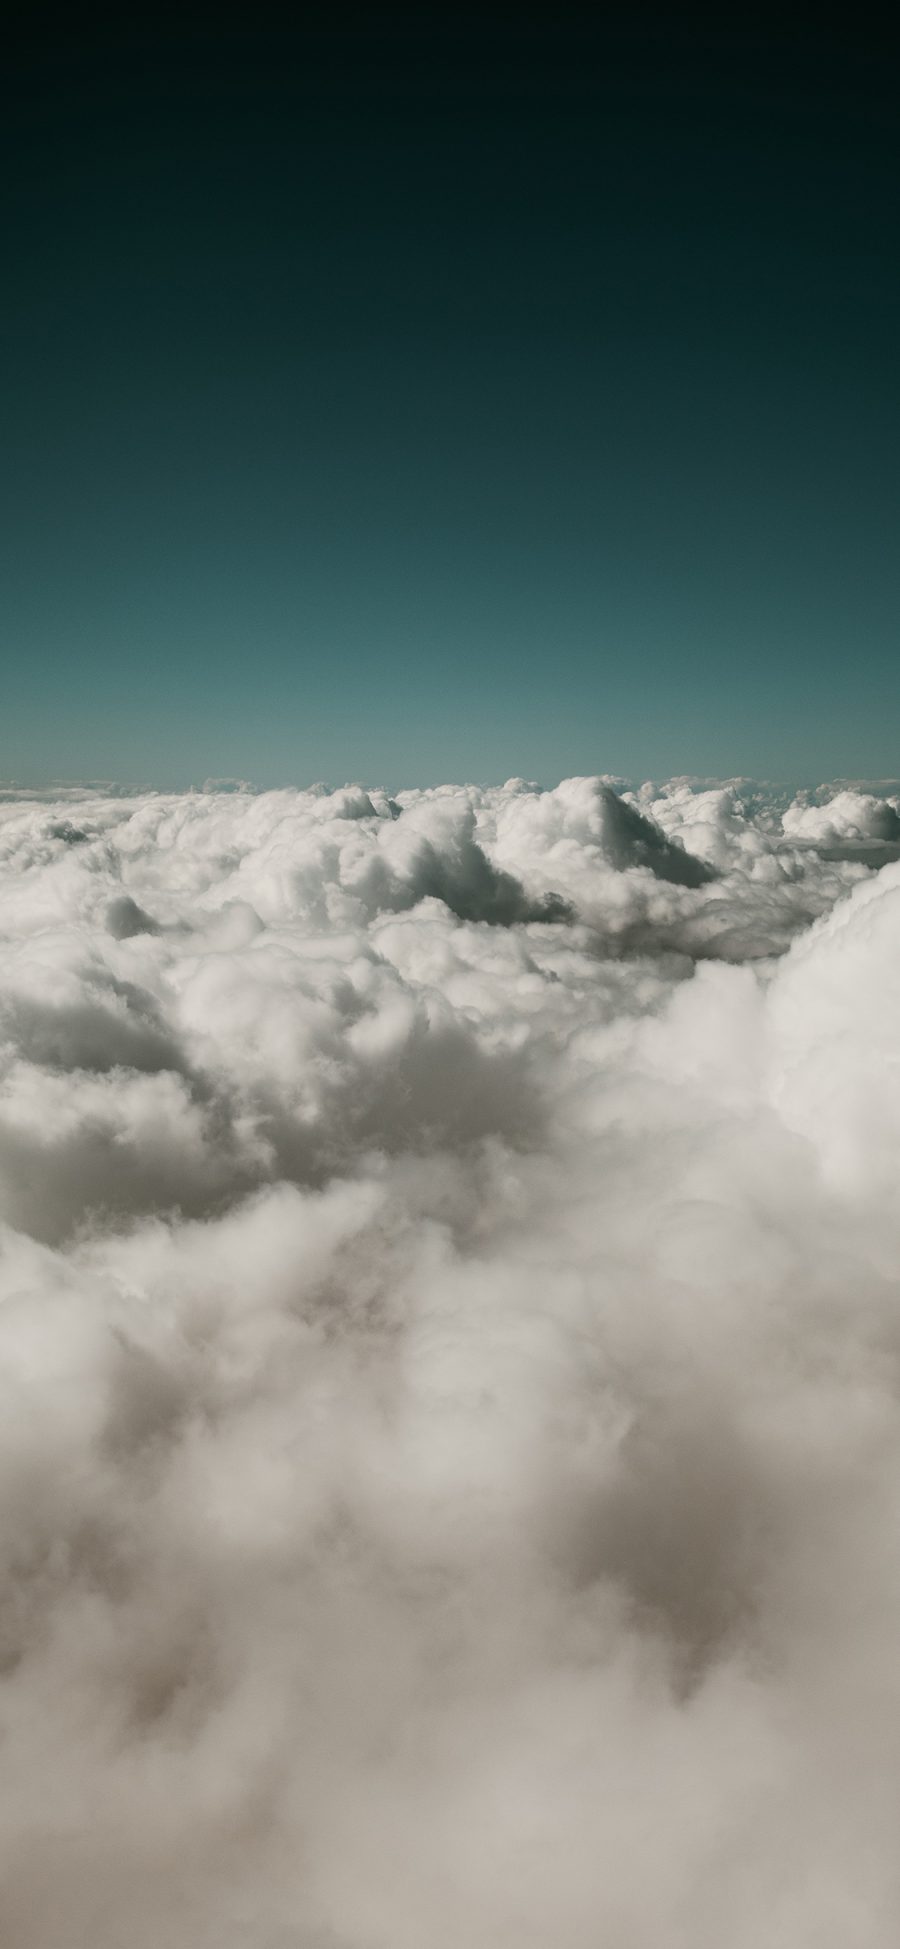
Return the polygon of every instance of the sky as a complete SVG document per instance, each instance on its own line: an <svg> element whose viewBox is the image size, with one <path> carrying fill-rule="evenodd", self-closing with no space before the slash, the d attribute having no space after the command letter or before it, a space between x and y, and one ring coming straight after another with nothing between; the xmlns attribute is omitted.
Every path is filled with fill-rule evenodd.
<svg viewBox="0 0 900 1949"><path fill-rule="evenodd" d="M299 10L291 26L261 11L125 20L43 34L38 20L7 52L3 110L1 777L28 782L105 778L175 787L231 776L263 784L366 778L394 789L431 780L740 774L782 780L896 775L898 570L897 133L886 50L853 30L665 12L480 8Z"/></svg>

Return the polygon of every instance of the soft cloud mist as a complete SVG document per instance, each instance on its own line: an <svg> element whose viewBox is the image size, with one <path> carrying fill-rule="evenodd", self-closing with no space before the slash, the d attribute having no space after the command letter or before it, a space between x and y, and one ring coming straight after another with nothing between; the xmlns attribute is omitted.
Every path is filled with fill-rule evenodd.
<svg viewBox="0 0 900 1949"><path fill-rule="evenodd" d="M546 793L516 780L502 788L77 798L0 806L0 1210L5 1224L0 1315L0 1931L11 1949L314 1949L867 1949L900 1934L900 1551L900 878L898 801L849 788L781 802L758 788L673 785L624 794L600 779L573 779Z"/></svg>

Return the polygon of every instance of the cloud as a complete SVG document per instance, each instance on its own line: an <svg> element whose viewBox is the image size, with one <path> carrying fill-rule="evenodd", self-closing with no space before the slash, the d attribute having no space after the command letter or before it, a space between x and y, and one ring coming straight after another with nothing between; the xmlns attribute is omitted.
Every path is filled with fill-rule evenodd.
<svg viewBox="0 0 900 1949"><path fill-rule="evenodd" d="M622 788L578 778L545 793L518 780L500 789L97 795L0 805L0 1715L0 1928L13 1949L247 1949L594 1949L597 1942L699 1949L843 1949L896 1939L900 1434L898 1287L900 865L826 856L852 829L876 845L881 799L845 792L793 804L740 783Z"/></svg>
<svg viewBox="0 0 900 1949"><path fill-rule="evenodd" d="M838 857L845 853L852 857L856 853L868 859L871 864L881 864L886 857L896 857L900 840L900 802L854 789L844 789L822 796L825 802L819 802L808 793L801 793L783 813L783 828L786 834L802 842L811 842L819 849L828 848ZM895 849L893 855L888 855L885 850L889 846Z"/></svg>
<svg viewBox="0 0 900 1949"><path fill-rule="evenodd" d="M896 841L900 836L900 817L895 803L868 793L849 789L837 791L822 803L810 802L809 794L801 794L785 811L782 822L785 832L797 837L827 844L843 839Z"/></svg>

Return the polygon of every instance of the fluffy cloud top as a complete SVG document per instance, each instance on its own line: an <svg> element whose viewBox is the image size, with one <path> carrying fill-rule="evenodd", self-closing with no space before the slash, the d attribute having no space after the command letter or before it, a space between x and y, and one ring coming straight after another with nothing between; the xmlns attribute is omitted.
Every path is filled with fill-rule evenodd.
<svg viewBox="0 0 900 1949"><path fill-rule="evenodd" d="M502 789L65 797L0 805L0 1212L4 1222L0 1294L0 1933L16 1949L547 1949L869 1948L898 1938L900 1523L900 1112L900 864L889 863L896 807L859 791L781 805L741 786L615 791L607 780L572 779L548 793L514 780ZM842 844L852 835L887 849L880 871Z"/></svg>
<svg viewBox="0 0 900 1949"><path fill-rule="evenodd" d="M783 830L792 838L833 846L845 841L865 842L870 841L895 845L900 841L900 801L850 789L836 791L818 800L807 794L800 795L783 815Z"/></svg>

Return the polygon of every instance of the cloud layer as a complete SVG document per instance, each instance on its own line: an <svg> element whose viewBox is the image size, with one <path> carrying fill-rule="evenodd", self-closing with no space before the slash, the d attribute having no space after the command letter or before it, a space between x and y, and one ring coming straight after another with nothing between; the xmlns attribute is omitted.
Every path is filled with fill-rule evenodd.
<svg viewBox="0 0 900 1949"><path fill-rule="evenodd" d="M0 1296L0 1933L16 1949L531 1949L869 1948L898 1938L900 1499L900 881L898 801L850 787L783 801L747 785L621 788L575 778L546 793L517 780L502 788L80 797L0 804L0 1216L4 1222Z"/></svg>

